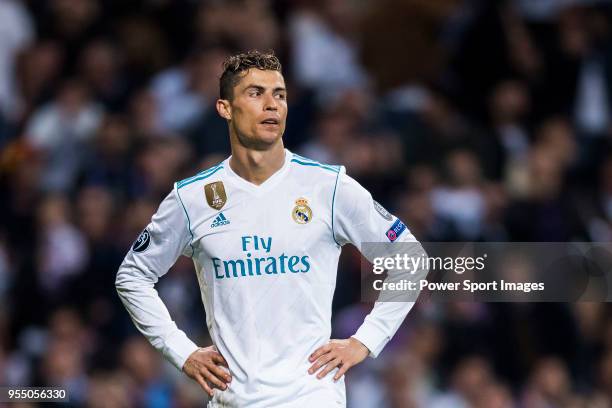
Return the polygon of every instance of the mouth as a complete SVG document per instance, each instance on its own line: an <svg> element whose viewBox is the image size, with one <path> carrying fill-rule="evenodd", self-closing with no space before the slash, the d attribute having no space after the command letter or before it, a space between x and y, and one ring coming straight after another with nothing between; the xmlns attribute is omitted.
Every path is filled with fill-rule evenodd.
<svg viewBox="0 0 612 408"><path fill-rule="evenodd" d="M260 122L260 124L268 126L277 126L281 123L280 122L278 119L272 118L268 118Z"/></svg>

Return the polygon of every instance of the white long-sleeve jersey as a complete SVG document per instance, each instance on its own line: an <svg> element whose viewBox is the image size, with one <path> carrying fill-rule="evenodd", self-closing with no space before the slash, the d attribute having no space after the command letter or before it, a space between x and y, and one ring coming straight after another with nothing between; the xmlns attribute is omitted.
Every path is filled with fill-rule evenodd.
<svg viewBox="0 0 612 408"><path fill-rule="evenodd" d="M118 293L137 327L161 353L180 370L188 357L198 347L176 326L153 286L182 254L193 259L205 309L208 329L215 345L228 363L233 380L226 391L215 389L210 407L343 407L346 403L344 380L333 382L334 371L321 380L307 373L310 353L330 340L332 301L341 246L353 242L359 249L362 242L416 241L414 237L400 220L385 211L364 188L346 174L344 167L325 165L296 155L286 150L284 166L261 185L254 185L235 174L229 166L229 159L190 178L177 182L123 261L116 278ZM378 302L354 336L369 349L372 357L376 357L394 334L413 305L407 302Z"/></svg>

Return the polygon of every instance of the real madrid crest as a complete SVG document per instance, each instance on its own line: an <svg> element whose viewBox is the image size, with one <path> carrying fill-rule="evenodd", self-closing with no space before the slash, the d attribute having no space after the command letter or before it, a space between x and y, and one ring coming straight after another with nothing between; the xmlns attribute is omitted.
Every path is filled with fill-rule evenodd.
<svg viewBox="0 0 612 408"><path fill-rule="evenodd" d="M204 189L207 202L213 209L219 210L226 204L227 198L223 183L224 182L218 181L216 182L210 183L204 186Z"/></svg>
<svg viewBox="0 0 612 408"><path fill-rule="evenodd" d="M299 224L305 224L311 221L312 217L312 211L308 204L307 199L303 198L298 198L295 202L296 206L292 209L292 216L293 220Z"/></svg>

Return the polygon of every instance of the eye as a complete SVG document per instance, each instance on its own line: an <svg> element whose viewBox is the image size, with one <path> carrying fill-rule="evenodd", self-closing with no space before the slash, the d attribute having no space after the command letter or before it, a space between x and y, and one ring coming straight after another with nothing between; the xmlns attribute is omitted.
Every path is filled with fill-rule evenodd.
<svg viewBox="0 0 612 408"><path fill-rule="evenodd" d="M262 93L258 90L253 90L249 92L249 96L254 97L262 95L260 94Z"/></svg>
<svg viewBox="0 0 612 408"><path fill-rule="evenodd" d="M276 95L276 98L281 100L285 100L286 99L286 95L281 93L280 93Z"/></svg>

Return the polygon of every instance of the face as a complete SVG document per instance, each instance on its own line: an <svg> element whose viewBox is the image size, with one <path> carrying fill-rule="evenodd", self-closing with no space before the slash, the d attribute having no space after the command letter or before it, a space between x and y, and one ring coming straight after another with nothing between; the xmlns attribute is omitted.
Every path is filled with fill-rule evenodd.
<svg viewBox="0 0 612 408"><path fill-rule="evenodd" d="M220 115L229 121L230 133L235 135L241 145L256 150L265 150L279 141L284 133L287 114L287 94L283 76L279 71L251 69L243 75L238 84L233 88L233 100L217 100L217 109Z"/></svg>

